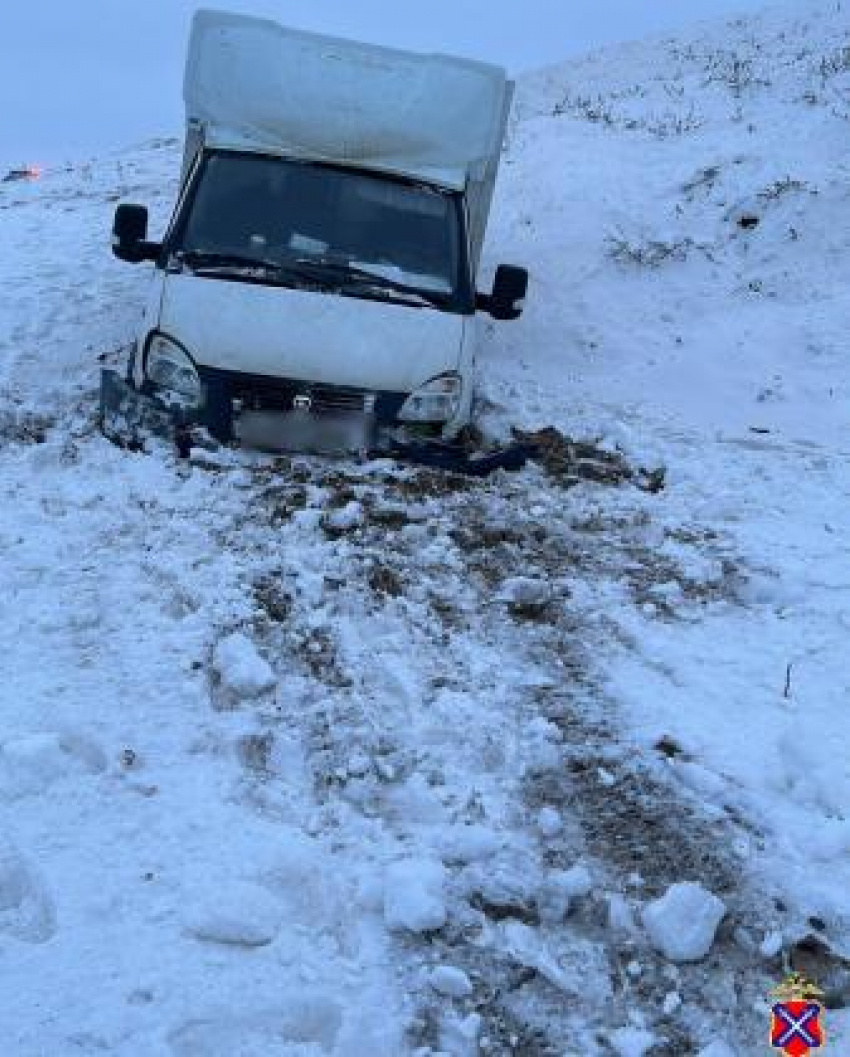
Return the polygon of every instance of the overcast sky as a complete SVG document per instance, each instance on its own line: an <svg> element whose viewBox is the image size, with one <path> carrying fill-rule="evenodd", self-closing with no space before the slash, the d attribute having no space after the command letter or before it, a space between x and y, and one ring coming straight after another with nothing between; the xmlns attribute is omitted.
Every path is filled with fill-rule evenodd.
<svg viewBox="0 0 850 1057"><path fill-rule="evenodd" d="M674 29L704 18L720 17L763 6L763 0L420 0L224 0L220 3L198 3L191 0L3 0L0 21L0 163L49 163L88 156L102 149L123 146L155 134L180 132L182 117L182 66L191 12L201 5L266 15L292 26L426 51L446 51L496 61L516 71L547 63L607 43Z"/></svg>

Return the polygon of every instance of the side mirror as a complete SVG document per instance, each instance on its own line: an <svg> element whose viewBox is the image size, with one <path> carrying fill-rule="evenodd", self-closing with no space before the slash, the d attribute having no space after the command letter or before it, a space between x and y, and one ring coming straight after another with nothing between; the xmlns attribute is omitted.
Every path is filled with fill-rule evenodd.
<svg viewBox="0 0 850 1057"><path fill-rule="evenodd" d="M142 205L122 204L117 207L113 224L112 247L114 255L121 260L132 263L138 263L148 260L156 260L161 248L159 244L147 242L148 220L148 209Z"/></svg>
<svg viewBox="0 0 850 1057"><path fill-rule="evenodd" d="M477 301L478 307L485 309L496 319L505 321L518 319L522 313L523 303L527 290L529 277L526 269L508 265L501 265L497 268L491 295L478 295Z"/></svg>

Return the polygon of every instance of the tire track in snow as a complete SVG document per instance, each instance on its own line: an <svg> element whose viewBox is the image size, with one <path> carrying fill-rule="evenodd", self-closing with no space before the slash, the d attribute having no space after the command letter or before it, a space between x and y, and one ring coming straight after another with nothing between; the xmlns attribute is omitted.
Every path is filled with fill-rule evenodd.
<svg viewBox="0 0 850 1057"><path fill-rule="evenodd" d="M618 628L599 605L599 596L641 607L655 596L660 619L679 619L675 609L734 600L738 575L729 564L728 579L703 583L656 552L650 501L621 493L606 510L591 495L570 494L576 510L564 512L564 493L538 478L479 484L422 474L295 467L262 484L258 496L279 543L265 537L266 562L257 580L266 653L295 675L287 727L297 726L310 761L324 825L385 877L396 860L446 864L446 926L395 937L400 977L418 1012L410 1023L410 1045L464 1047L480 1036L492 1052L551 1053L583 1017L588 989L597 988L600 1036L638 1003L654 1019L672 985L664 964L637 934L608 924L611 901L636 911L644 900L685 875L713 884L727 898L740 933L767 919L731 848L737 827L730 815L709 810L654 762L635 763L616 729L615 706L601 690L596 652ZM736 947L730 923L709 966L683 972L679 986L708 1022L729 1025L724 1005L711 999L712 974L725 962L745 993L757 995L761 970L754 952ZM591 864L592 890L579 892L567 921L540 918L548 883L581 859ZM471 996L446 1000L429 987L429 972L443 963L462 967L474 984ZM694 1024L665 1013L658 1025L672 1055L700 1032ZM378 880L367 886L360 911L380 916L386 896ZM541 809L556 808L564 830L549 840L538 829ZM680 601L669 606L653 590L676 580ZM624 968L639 957L649 963L637 984ZM717 543L684 534L694 548ZM597 969L578 968L575 951Z"/></svg>

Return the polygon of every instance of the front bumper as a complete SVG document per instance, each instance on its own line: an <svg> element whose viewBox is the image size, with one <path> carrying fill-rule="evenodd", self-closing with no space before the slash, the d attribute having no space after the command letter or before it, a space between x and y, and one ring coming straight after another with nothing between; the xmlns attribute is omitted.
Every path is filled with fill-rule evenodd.
<svg viewBox="0 0 850 1057"><path fill-rule="evenodd" d="M519 470L534 456L533 447L517 444L483 454L471 452L461 445L438 441L400 439L389 429L382 431L380 417L375 411L359 413L360 428L351 425L357 415L350 415L341 436L321 427L322 416L298 417L296 411L248 410L242 409L230 414L228 439L267 451L308 451L323 454L338 454L355 451L375 456L388 456L407 462L475 477L483 477L498 469ZM218 439L222 439L212 428L216 420L205 411L171 410L155 397L139 391L113 370L103 369L101 380L101 427L105 436L122 447L143 451L146 439L151 433L171 440L182 457L188 457L197 439L196 432L204 428ZM288 415L299 420L294 439L302 441L296 448L292 446L293 435L282 428ZM329 435L337 440L333 445L316 441ZM304 440L314 441L305 447Z"/></svg>
<svg viewBox="0 0 850 1057"><path fill-rule="evenodd" d="M170 408L153 392L137 389L113 370L103 369L101 384L101 421L104 434L122 445L135 448L143 447L146 433L177 439L178 447L193 430L205 429L215 441L271 452L308 452L322 454L369 451L380 447L381 435L398 425L397 415L407 394L384 393L206 369L200 370L205 399L201 409Z"/></svg>
<svg viewBox="0 0 850 1057"><path fill-rule="evenodd" d="M404 426L398 416L410 393L375 390L251 374L197 366L204 398L201 408L174 412L146 384L137 389L114 371L104 370L101 389L101 409L105 432L119 433L137 427L166 435L175 424L204 427L216 441L269 451L314 451L322 453L356 450L375 445L384 434ZM447 439L456 436L468 420L468 412L443 425L413 427L414 434Z"/></svg>

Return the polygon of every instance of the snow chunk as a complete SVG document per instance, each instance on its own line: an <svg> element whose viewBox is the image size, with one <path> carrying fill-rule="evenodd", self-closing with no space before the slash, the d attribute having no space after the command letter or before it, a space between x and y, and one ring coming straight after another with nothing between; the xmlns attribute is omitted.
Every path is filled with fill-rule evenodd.
<svg viewBox="0 0 850 1057"><path fill-rule="evenodd" d="M472 994L473 986L468 976L463 970L449 966L438 966L430 974L429 981L432 988L438 993L444 996L459 999L465 998Z"/></svg>
<svg viewBox="0 0 850 1057"><path fill-rule="evenodd" d="M568 995L581 996L590 1005L599 1005L609 1000L612 994L610 967L604 945L576 938L566 947L556 943L550 945L546 930L531 927L516 921L510 921L501 926L500 937L495 940L497 947L521 965L532 968L553 986Z"/></svg>
<svg viewBox="0 0 850 1057"><path fill-rule="evenodd" d="M545 581L524 577L515 577L507 579L503 582L496 597L498 601L504 602L518 606L531 606L544 604L551 599L551 588Z"/></svg>
<svg viewBox="0 0 850 1057"><path fill-rule="evenodd" d="M655 1036L646 1030L629 1027L612 1031L609 1036L609 1040L616 1053L621 1057L643 1057L653 1046L657 1041Z"/></svg>
<svg viewBox="0 0 850 1057"><path fill-rule="evenodd" d="M654 947L667 959L674 962L694 962L703 959L711 948L718 927L726 912L724 902L698 884L688 882L671 886L663 897L645 906L642 913L642 920Z"/></svg>
<svg viewBox="0 0 850 1057"><path fill-rule="evenodd" d="M564 889L570 897L575 899L582 898L590 894L593 890L594 884L589 871L584 865L577 865L562 873L561 878Z"/></svg>
<svg viewBox="0 0 850 1057"><path fill-rule="evenodd" d="M539 812L537 818L537 826L543 836L549 840L557 836L562 832L563 826L562 820L558 811L551 807L544 807Z"/></svg>
<svg viewBox="0 0 850 1057"><path fill-rule="evenodd" d="M541 922L548 924L558 924L562 922L569 912L571 904L569 890L569 886L564 884L563 879L566 875L560 871L553 871L542 884L536 896L536 905Z"/></svg>
<svg viewBox="0 0 850 1057"><path fill-rule="evenodd" d="M421 774L413 774L407 781L386 793L386 803L394 812L408 824L415 823L429 823L438 824L444 822L446 815L445 807L437 792Z"/></svg>
<svg viewBox="0 0 850 1057"><path fill-rule="evenodd" d="M190 913L186 921L186 930L197 939L229 945L245 947L259 947L271 943L277 935L281 924L281 908L269 893L254 885L240 884L228 887L225 891L213 893Z"/></svg>
<svg viewBox="0 0 850 1057"><path fill-rule="evenodd" d="M559 742L563 741L563 734L556 724L542 717L538 716L533 719L528 725L528 731L530 735L542 738L550 741Z"/></svg>
<svg viewBox="0 0 850 1057"><path fill-rule="evenodd" d="M760 953L766 958L772 958L780 953L784 945L784 941L783 932L776 930L765 935L759 947Z"/></svg>
<svg viewBox="0 0 850 1057"><path fill-rule="evenodd" d="M675 991L671 991L665 996L662 1008L665 1015L669 1016L676 1012L682 1005L682 999L679 993Z"/></svg>
<svg viewBox="0 0 850 1057"><path fill-rule="evenodd" d="M438 848L444 859L450 862L467 863L490 858L498 852L502 843L497 833L487 827L476 824L450 826L441 832L438 843Z"/></svg>
<svg viewBox="0 0 850 1057"><path fill-rule="evenodd" d="M441 1027L441 1036L440 1040L441 1052L454 1057L477 1057L479 1050L479 1039L483 1023L480 1015L472 1013L464 1017L448 1016L444 1018Z"/></svg>
<svg viewBox="0 0 850 1057"><path fill-rule="evenodd" d="M352 531L362 524L364 518L363 509L360 503L355 501L350 501L340 508L329 511L323 518L323 526L332 533L344 533Z"/></svg>
<svg viewBox="0 0 850 1057"><path fill-rule="evenodd" d="M386 871L384 893L384 915L387 926L392 929L404 929L415 932L429 931L441 928L445 924L447 915L444 890L446 879L446 871L440 862L418 859L399 862L389 867Z"/></svg>
<svg viewBox="0 0 850 1057"><path fill-rule="evenodd" d="M244 698L256 697L274 687L276 682L274 672L266 660L261 657L254 644L242 633L234 633L220 641L216 647L214 655L214 665L225 687L239 697Z"/></svg>
<svg viewBox="0 0 850 1057"><path fill-rule="evenodd" d="M634 917L630 906L626 899L618 893L610 893L608 897L608 925L612 930L633 933L636 928Z"/></svg>
<svg viewBox="0 0 850 1057"><path fill-rule="evenodd" d="M462 877L467 898L472 898L476 904L482 904L489 910L527 912L532 908L534 901L534 881L536 877L536 866L523 856L516 858L511 856L497 859L486 864L476 864L467 868Z"/></svg>
<svg viewBox="0 0 850 1057"><path fill-rule="evenodd" d="M536 894L535 901L541 921L550 924L561 923L570 911L573 901L589 894L593 888L593 882L587 869L583 866L576 866L567 871L553 870L548 873Z"/></svg>

